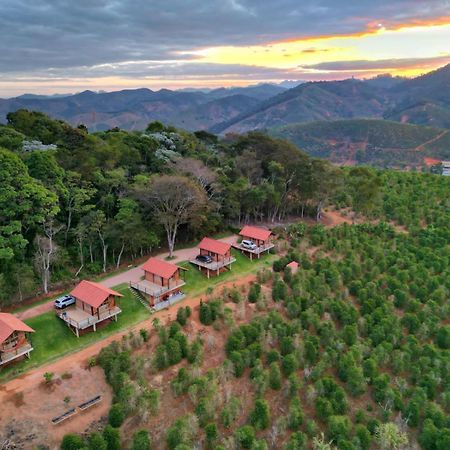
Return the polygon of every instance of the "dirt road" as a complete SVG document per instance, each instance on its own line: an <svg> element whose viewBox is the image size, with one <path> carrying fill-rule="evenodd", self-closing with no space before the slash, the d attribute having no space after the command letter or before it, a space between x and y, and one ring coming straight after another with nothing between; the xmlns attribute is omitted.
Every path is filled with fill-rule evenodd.
<svg viewBox="0 0 450 450"><path fill-rule="evenodd" d="M111 288L120 284L127 283L131 281L137 281L144 275L140 265L118 274L107 278L100 282L105 286ZM19 319L24 320L47 312L52 310L54 301L49 301L15 314ZM175 258L169 262L177 263L194 259L198 252L197 246L178 250L177 249L174 253ZM237 235L233 235L218 240L228 243L233 244L237 241ZM163 259L169 256L167 252L156 256Z"/></svg>

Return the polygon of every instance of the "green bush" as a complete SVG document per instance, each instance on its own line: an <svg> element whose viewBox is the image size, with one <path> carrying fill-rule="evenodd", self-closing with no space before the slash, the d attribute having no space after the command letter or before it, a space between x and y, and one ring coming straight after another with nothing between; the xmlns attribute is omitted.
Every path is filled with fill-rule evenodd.
<svg viewBox="0 0 450 450"><path fill-rule="evenodd" d="M251 449L254 443L256 438L255 431L253 427L249 425L245 425L237 429L234 434L236 440L240 448L247 449Z"/></svg>
<svg viewBox="0 0 450 450"><path fill-rule="evenodd" d="M250 287L248 295L248 299L250 303L256 303L260 297L261 295L261 286L260 284L255 282Z"/></svg>
<svg viewBox="0 0 450 450"><path fill-rule="evenodd" d="M219 436L217 427L215 423L210 423L205 426L206 446L209 449L217 448L215 444Z"/></svg>
<svg viewBox="0 0 450 450"><path fill-rule="evenodd" d="M109 418L108 416L109 423L111 426L117 428L121 426L126 417L123 405L116 403L114 404L113 404L109 412Z"/></svg>
<svg viewBox="0 0 450 450"><path fill-rule="evenodd" d="M282 381L281 372L279 366L277 362L274 362L270 364L269 377L269 385L273 390L277 390L281 389Z"/></svg>
<svg viewBox="0 0 450 450"><path fill-rule="evenodd" d="M120 433L118 429L117 428L113 428L111 425L107 425L104 430L103 433L104 440L106 441L107 445L107 450L121 450L120 437Z"/></svg>
<svg viewBox="0 0 450 450"><path fill-rule="evenodd" d="M105 440L101 434L97 432L92 432L88 438L88 446L90 450L106 450L107 448L107 444Z"/></svg>
<svg viewBox="0 0 450 450"><path fill-rule="evenodd" d="M85 444L83 440L79 435L73 434L66 434L63 438L61 445L61 450L76 450L81 449L85 447Z"/></svg>
<svg viewBox="0 0 450 450"><path fill-rule="evenodd" d="M132 446L131 449L134 450L151 450L151 442L149 434L150 433L146 430L139 430L133 434Z"/></svg>
<svg viewBox="0 0 450 450"><path fill-rule="evenodd" d="M266 400L261 399L257 399L255 402L254 409L250 413L249 417L249 421L257 430L261 430L265 429L269 426L270 422L270 412L268 404Z"/></svg>

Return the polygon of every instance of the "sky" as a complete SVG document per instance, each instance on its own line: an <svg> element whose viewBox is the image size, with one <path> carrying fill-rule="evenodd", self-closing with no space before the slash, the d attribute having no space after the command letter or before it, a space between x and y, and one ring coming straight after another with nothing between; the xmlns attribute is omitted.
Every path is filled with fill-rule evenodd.
<svg viewBox="0 0 450 450"><path fill-rule="evenodd" d="M327 80L354 77L367 78L386 73L409 77L416 76L450 63L450 0L152 0L0 0L0 97L6 98L26 93L50 94L79 92L86 89L107 91L145 87L152 89L169 88L236 86L287 80Z"/></svg>

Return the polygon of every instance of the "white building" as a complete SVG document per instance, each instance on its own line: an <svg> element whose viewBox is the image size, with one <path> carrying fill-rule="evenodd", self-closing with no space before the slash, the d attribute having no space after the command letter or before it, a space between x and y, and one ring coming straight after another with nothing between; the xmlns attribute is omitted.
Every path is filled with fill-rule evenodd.
<svg viewBox="0 0 450 450"><path fill-rule="evenodd" d="M446 176L450 176L450 161L442 161L442 175Z"/></svg>

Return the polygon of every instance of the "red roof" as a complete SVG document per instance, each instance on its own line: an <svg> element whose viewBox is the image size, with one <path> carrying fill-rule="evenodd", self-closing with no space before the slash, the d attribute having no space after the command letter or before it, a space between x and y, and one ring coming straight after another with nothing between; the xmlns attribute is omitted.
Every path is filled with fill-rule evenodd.
<svg viewBox="0 0 450 450"><path fill-rule="evenodd" d="M270 230L265 230L267 229L251 226L244 226L244 227L240 232L239 234L244 237L250 237L248 238L265 241L270 237L271 233L272 234Z"/></svg>
<svg viewBox="0 0 450 450"><path fill-rule="evenodd" d="M426 157L424 158L424 162L427 166L431 166L436 165L441 163L441 160L436 159L428 157Z"/></svg>
<svg viewBox="0 0 450 450"><path fill-rule="evenodd" d="M35 331L23 322L11 314L7 313L0 313L0 343L4 342L14 331L33 332Z"/></svg>
<svg viewBox="0 0 450 450"><path fill-rule="evenodd" d="M231 248L231 244L226 243L213 239L206 237L202 239L202 240L198 246L199 248L210 252L213 253L221 255L225 255L230 249Z"/></svg>
<svg viewBox="0 0 450 450"><path fill-rule="evenodd" d="M157 258L150 258L142 267L143 270L161 277L167 279L171 278L176 272L180 268L173 264Z"/></svg>
<svg viewBox="0 0 450 450"><path fill-rule="evenodd" d="M288 266L285 266L295 270L296 269L298 269L299 265L299 263L295 261L293 261L286 265Z"/></svg>
<svg viewBox="0 0 450 450"><path fill-rule="evenodd" d="M95 308L97 308L111 295L122 297L123 295L102 285L101 284L85 280L83 280L72 290L71 295L85 303Z"/></svg>

